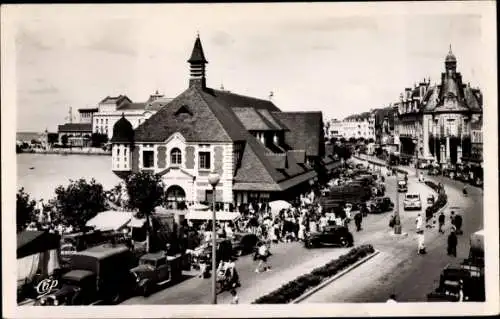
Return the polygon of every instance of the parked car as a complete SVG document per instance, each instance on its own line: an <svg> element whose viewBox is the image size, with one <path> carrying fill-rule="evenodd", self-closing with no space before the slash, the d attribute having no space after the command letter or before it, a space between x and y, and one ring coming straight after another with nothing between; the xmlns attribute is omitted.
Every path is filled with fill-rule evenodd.
<svg viewBox="0 0 500 319"><path fill-rule="evenodd" d="M218 265L221 260L228 260L234 255L231 240L222 238L219 238L216 240L217 244L216 262ZM195 269L198 268L201 259L207 260L211 260L212 252L212 241L201 245L195 249L192 259L193 266ZM208 269L211 269L211 263L208 265Z"/></svg>
<svg viewBox="0 0 500 319"><path fill-rule="evenodd" d="M245 255L249 254L253 252L259 240L255 234L249 233L234 233L231 241L232 245L232 249L235 255L238 256Z"/></svg>
<svg viewBox="0 0 500 319"><path fill-rule="evenodd" d="M114 246L110 245L101 245L73 254L70 261L69 271L61 276L62 287L51 293L46 295L40 299L40 304L45 305L86 305L98 303L103 304L116 304L120 302L133 291L134 283L134 279L130 271L137 263L136 259L128 248L123 245Z"/></svg>
<svg viewBox="0 0 500 319"><path fill-rule="evenodd" d="M420 210L422 209L422 205L420 195L417 193L409 193L405 195L404 204L404 210L408 210L413 209Z"/></svg>
<svg viewBox="0 0 500 319"><path fill-rule="evenodd" d="M76 247L72 244L70 243L66 243L62 245L61 244L60 253L60 261L63 267L65 266L69 266L69 263L73 254L77 253Z"/></svg>
<svg viewBox="0 0 500 319"><path fill-rule="evenodd" d="M389 197L384 197L382 198L378 198L374 199L371 203L370 210L370 212L375 214L382 213L389 211L390 211L394 208L394 204Z"/></svg>
<svg viewBox="0 0 500 319"><path fill-rule="evenodd" d="M143 296L148 296L153 291L155 287L168 283L173 283L179 281L182 277L182 259L180 254L173 256L167 256L166 252L162 251L154 253L149 253L142 256L139 260L139 265L131 269L131 272L136 279L136 291Z"/></svg>
<svg viewBox="0 0 500 319"><path fill-rule="evenodd" d="M328 226L323 229L325 230L312 233L306 235L305 242L305 248L313 248L323 246L332 246L349 247L353 246L354 242L353 235L349 231L347 227L341 226Z"/></svg>

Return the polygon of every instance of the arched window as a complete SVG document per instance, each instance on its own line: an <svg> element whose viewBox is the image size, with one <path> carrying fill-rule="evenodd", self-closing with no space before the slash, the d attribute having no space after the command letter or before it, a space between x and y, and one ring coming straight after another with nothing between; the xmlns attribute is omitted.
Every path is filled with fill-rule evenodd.
<svg viewBox="0 0 500 319"><path fill-rule="evenodd" d="M172 165L181 165L182 161L182 157L181 152L178 148L175 148L171 151L170 156L170 161Z"/></svg>

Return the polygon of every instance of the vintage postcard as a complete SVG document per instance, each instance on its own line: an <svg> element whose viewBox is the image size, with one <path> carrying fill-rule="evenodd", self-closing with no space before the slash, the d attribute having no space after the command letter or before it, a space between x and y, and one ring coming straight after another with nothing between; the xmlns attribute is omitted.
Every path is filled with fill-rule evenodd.
<svg viewBox="0 0 500 319"><path fill-rule="evenodd" d="M183 4L9 5L1 7L2 131L2 272L4 315L9 318L170 317L237 317L479 315L499 313L497 81L495 3L491 1L436 2Z"/></svg>

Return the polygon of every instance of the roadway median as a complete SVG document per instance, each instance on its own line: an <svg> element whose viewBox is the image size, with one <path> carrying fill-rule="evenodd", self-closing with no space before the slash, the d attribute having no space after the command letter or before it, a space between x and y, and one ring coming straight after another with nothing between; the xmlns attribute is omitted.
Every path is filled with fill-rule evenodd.
<svg viewBox="0 0 500 319"><path fill-rule="evenodd" d="M283 285L279 288L255 300L252 304L277 304L298 303L320 289L354 269L379 253L374 249L372 245L364 245L351 249L348 253L337 258L320 267L314 269L308 273L301 276Z"/></svg>

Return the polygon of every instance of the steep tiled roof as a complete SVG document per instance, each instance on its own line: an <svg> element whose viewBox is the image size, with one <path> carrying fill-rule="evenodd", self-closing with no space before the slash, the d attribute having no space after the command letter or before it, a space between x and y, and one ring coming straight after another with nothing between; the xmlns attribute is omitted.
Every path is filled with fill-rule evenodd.
<svg viewBox="0 0 500 319"><path fill-rule="evenodd" d="M270 111L266 109L257 109L257 112L271 123L279 130L289 130L289 128L280 121L279 120L279 119L272 115Z"/></svg>
<svg viewBox="0 0 500 319"><path fill-rule="evenodd" d="M272 164L275 169L286 169L287 165L287 155L286 153L282 154L269 153L265 153L267 158Z"/></svg>
<svg viewBox="0 0 500 319"><path fill-rule="evenodd" d="M236 108L232 108L233 111L242 123L247 130L254 131L280 130L275 126L269 121L258 113L254 108L246 107L238 107Z"/></svg>
<svg viewBox="0 0 500 319"><path fill-rule="evenodd" d="M92 130L92 124L90 123L65 123L67 124L59 125L58 128L58 132L91 132Z"/></svg>
<svg viewBox="0 0 500 319"><path fill-rule="evenodd" d="M238 95L230 96L219 91L206 88L191 87L169 103L135 130L135 140L139 142L160 142L166 140L172 133L179 132L188 141L224 142L239 141L245 141L241 163L234 177L234 189L280 191L278 183L308 172L310 168L298 163L294 156L288 155L266 155L272 152L251 135L237 115L239 107L231 102L238 100L245 102L259 99L246 98L240 99ZM319 120L318 129L321 125L321 112L314 113L301 113L287 116L304 123L298 131L305 136L308 128L316 127L310 123L312 119ZM192 114L177 114L177 110L187 106ZM253 113L266 124L273 125L258 113ZM282 161L286 157L287 165L283 168ZM309 143L306 139L303 143Z"/></svg>
<svg viewBox="0 0 500 319"><path fill-rule="evenodd" d="M322 119L322 112L273 112L272 114L288 127L292 129L285 133L285 141L292 149L301 150L305 150L308 156L320 156L320 150L319 145L321 142L320 138L323 134Z"/></svg>
<svg viewBox="0 0 500 319"><path fill-rule="evenodd" d="M482 106L478 100L477 96L474 93L472 88L468 87L464 89L465 100L469 109L475 111L480 111L482 110Z"/></svg>
<svg viewBox="0 0 500 319"><path fill-rule="evenodd" d="M165 106L173 100L172 98L168 98L163 97L156 99L157 100L147 102L145 108L147 110L152 110L157 111L164 107Z"/></svg>
<svg viewBox="0 0 500 319"><path fill-rule="evenodd" d="M440 88L439 84L429 88L429 89L424 99L425 107L424 112L429 111L433 111L436 107L439 101L439 96Z"/></svg>
<svg viewBox="0 0 500 319"><path fill-rule="evenodd" d="M304 164L305 162L305 155L306 155L304 150L290 150L286 152L288 156L292 156L297 164Z"/></svg>
<svg viewBox="0 0 500 319"><path fill-rule="evenodd" d="M229 92L220 90L211 90L213 94L218 100L222 102L226 105L232 108L239 107L251 107L258 110L263 109L273 112L280 111L280 109L275 106L271 101L250 97Z"/></svg>
<svg viewBox="0 0 500 319"><path fill-rule="evenodd" d="M160 142L166 140L172 133L179 132L188 141L225 142L244 140L243 135L237 131L239 122L236 118L236 123L230 123L222 108L214 103L207 103L204 98L207 94L202 93L195 87L191 87L186 90L160 110L136 129L135 136L136 141L141 142ZM192 116L184 114L175 115L176 111L186 104L193 113Z"/></svg>

